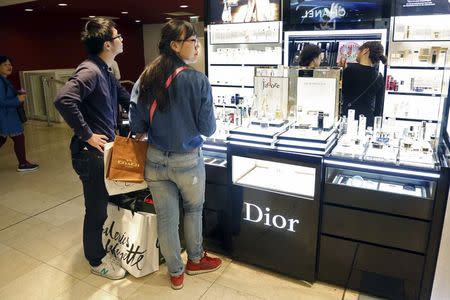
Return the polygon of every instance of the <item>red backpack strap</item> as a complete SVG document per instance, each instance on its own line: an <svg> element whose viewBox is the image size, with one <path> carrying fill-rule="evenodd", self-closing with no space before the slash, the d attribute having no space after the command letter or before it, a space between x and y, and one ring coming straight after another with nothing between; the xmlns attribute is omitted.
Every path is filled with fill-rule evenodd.
<svg viewBox="0 0 450 300"><path fill-rule="evenodd" d="M175 77L181 72L187 69L190 69L186 66L182 66L180 67L179 67L170 75L166 81L165 86L166 89L168 89L172 82ZM150 114L149 118L150 122L150 126L152 124L153 118L155 112L157 107L157 102L155 98L150 108L149 114Z"/></svg>

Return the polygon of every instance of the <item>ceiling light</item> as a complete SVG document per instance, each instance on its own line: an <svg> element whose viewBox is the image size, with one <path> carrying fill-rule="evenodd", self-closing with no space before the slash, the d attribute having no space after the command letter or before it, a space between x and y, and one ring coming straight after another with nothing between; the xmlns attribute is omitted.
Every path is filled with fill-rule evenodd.
<svg viewBox="0 0 450 300"><path fill-rule="evenodd" d="M121 14L128 14L128 12L126 11L122 11Z"/></svg>
<svg viewBox="0 0 450 300"><path fill-rule="evenodd" d="M26 8L25 11L30 12L32 12L34 10L30 8Z"/></svg>
<svg viewBox="0 0 450 300"><path fill-rule="evenodd" d="M58 6L64 7L69 5L65 3L64 3L59 3Z"/></svg>
<svg viewBox="0 0 450 300"><path fill-rule="evenodd" d="M188 8L188 5L180 5L180 8Z"/></svg>
<svg viewBox="0 0 450 300"><path fill-rule="evenodd" d="M171 20L173 18L168 17L164 18L167 20Z"/></svg>
<svg viewBox="0 0 450 300"><path fill-rule="evenodd" d="M90 18L95 18L97 16L92 15L90 16L88 17Z"/></svg>
<svg viewBox="0 0 450 300"><path fill-rule="evenodd" d="M140 20L135 20L136 23L140 23L142 21Z"/></svg>

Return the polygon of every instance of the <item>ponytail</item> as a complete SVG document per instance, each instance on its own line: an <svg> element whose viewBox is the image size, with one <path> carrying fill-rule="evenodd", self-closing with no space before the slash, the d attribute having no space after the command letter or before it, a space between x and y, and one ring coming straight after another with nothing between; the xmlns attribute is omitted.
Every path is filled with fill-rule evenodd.
<svg viewBox="0 0 450 300"><path fill-rule="evenodd" d="M365 42L359 49L361 50L365 49L369 49L369 59L371 60L372 64L377 64L381 61L384 65L385 64L387 63L387 59L384 53L384 49L382 45L379 41L368 41L370 42Z"/></svg>

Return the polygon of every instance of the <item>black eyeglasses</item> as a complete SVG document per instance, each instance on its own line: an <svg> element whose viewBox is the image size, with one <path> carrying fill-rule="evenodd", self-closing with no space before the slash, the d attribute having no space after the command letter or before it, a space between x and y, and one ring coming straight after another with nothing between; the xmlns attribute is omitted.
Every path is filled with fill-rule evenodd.
<svg viewBox="0 0 450 300"><path fill-rule="evenodd" d="M123 41L123 39L122 34L118 34L117 36L111 38L111 42L112 41L115 39L120 39L118 40Z"/></svg>
<svg viewBox="0 0 450 300"><path fill-rule="evenodd" d="M188 38L190 39L178 40L176 41L183 42L193 42L194 44L194 46L198 46L199 45L199 41L198 38Z"/></svg>

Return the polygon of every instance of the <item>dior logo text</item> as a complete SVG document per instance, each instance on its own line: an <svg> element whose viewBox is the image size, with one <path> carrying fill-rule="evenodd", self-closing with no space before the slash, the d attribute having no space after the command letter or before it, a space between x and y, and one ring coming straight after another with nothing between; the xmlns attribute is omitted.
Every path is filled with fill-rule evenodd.
<svg viewBox="0 0 450 300"><path fill-rule="evenodd" d="M266 207L265 209L266 213L263 213L263 210L255 204L244 202L245 212L245 216L243 219L247 221L256 223L263 222L264 218L264 226L273 226L280 229L285 229L291 232L296 232L294 226L300 222L298 219L287 219L280 215L276 215L271 218L270 212L270 208Z"/></svg>
<svg viewBox="0 0 450 300"><path fill-rule="evenodd" d="M119 160L121 159L117 160L117 164L120 165L127 167L134 168L139 168L139 163L130 161L131 160Z"/></svg>

